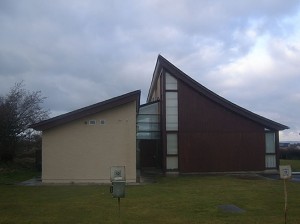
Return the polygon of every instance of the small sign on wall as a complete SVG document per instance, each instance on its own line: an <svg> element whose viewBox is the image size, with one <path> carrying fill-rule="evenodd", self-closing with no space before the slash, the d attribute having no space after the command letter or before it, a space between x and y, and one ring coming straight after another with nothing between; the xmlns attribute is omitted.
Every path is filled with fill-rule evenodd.
<svg viewBox="0 0 300 224"><path fill-rule="evenodd" d="M126 181L125 172L125 166L113 166L112 168L111 166L110 173L112 183L114 181Z"/></svg>
<svg viewBox="0 0 300 224"><path fill-rule="evenodd" d="M280 165L279 168L280 174L280 178L283 179L290 179L292 176L291 166L289 165Z"/></svg>

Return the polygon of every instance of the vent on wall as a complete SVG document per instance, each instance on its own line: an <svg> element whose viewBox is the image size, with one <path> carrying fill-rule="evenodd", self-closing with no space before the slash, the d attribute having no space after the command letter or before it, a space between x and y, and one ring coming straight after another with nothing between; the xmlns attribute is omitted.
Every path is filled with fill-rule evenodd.
<svg viewBox="0 0 300 224"><path fill-rule="evenodd" d="M89 120L88 123L90 125L96 125L97 121L96 123L96 120Z"/></svg>
<svg viewBox="0 0 300 224"><path fill-rule="evenodd" d="M108 122L104 119L100 119L102 120L99 120L99 124L97 120L89 120L84 122L85 124L90 125L98 125L96 124L103 125L104 125Z"/></svg>

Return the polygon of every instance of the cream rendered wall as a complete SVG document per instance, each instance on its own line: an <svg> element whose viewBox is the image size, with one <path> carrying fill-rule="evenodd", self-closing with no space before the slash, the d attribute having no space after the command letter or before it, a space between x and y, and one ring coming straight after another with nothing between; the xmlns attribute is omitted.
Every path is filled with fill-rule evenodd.
<svg viewBox="0 0 300 224"><path fill-rule="evenodd" d="M132 102L97 114L73 121L69 123L43 131L42 168L42 182L47 183L110 183L110 166L126 166L126 182L136 182L136 102ZM84 124L90 120L96 120L98 124L94 125ZM105 120L106 123L101 126L99 120Z"/></svg>

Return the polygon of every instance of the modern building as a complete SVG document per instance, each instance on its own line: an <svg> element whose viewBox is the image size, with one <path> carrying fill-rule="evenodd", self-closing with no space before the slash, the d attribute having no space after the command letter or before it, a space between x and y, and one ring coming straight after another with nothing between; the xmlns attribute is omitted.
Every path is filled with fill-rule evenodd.
<svg viewBox="0 0 300 224"><path fill-rule="evenodd" d="M136 169L155 168L160 169L164 172L189 173L218 172L261 172L278 169L279 131L289 128L288 127L253 113L225 99L206 88L197 82L159 55L154 71L146 104L140 105L139 100L140 92L136 91L81 109L33 125L34 129L43 131L42 178L44 182L109 182L109 166L126 166L127 181L134 182L138 179Z"/></svg>
<svg viewBox="0 0 300 224"><path fill-rule="evenodd" d="M253 113L232 103L209 90L191 78L160 55L157 61L148 95L147 104L140 107L140 112L139 117L143 114L146 108L150 111L155 111L159 124L151 126L153 131L158 130L159 134L155 132L150 132L149 136L154 136L152 140L141 140L140 145L142 167L148 165L150 158L153 158L152 164L162 168L163 171L177 171L181 173L206 172L258 171L263 171L267 169L277 169L278 165L279 131L289 128L288 127ZM160 145L155 137L156 135L160 135ZM148 146L156 144L158 148ZM141 135L138 129L138 140Z"/></svg>

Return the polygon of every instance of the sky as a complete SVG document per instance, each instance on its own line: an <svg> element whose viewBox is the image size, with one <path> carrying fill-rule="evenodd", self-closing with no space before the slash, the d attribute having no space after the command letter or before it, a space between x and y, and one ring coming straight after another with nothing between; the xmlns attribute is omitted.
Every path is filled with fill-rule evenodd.
<svg viewBox="0 0 300 224"><path fill-rule="evenodd" d="M16 82L24 81L25 88L31 91L41 91L46 98L43 107L51 111L51 117L64 113L139 89L142 91L141 103L145 103L157 58L160 54L184 72L204 86L230 101L253 112L290 127L291 128L280 133L280 141L300 141L300 0L245 0L241 1L231 0L118 0L0 0L0 95L5 95Z"/></svg>

